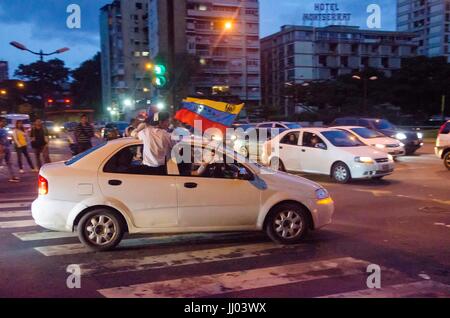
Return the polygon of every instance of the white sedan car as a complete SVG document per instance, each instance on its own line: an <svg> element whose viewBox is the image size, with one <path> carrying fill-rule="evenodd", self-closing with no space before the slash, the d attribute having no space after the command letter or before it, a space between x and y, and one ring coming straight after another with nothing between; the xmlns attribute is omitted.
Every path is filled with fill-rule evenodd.
<svg viewBox="0 0 450 318"><path fill-rule="evenodd" d="M158 233L215 232L240 231L265 231L274 241L284 244L298 243L310 230L318 229L330 223L334 210L334 203L327 191L318 184L302 178L271 170L254 163L246 162L244 158L228 151L213 150L200 142L182 142L177 145L176 156L167 163L167 174L142 165L141 155L143 146L139 141L131 139L121 139L100 145L66 162L45 165L40 171L39 184L39 198L32 203L32 215L38 225L51 230L67 232L77 231L80 241L92 250L101 251L112 249L120 242L125 232L132 234ZM198 151L198 146L203 151L210 151L215 159L200 173L197 165L178 161L190 151Z"/></svg>
<svg viewBox="0 0 450 318"><path fill-rule="evenodd" d="M290 171L329 175L336 183L347 183L353 179L380 179L393 173L395 167L393 157L366 145L353 135L343 130L323 128L304 128L284 132L267 143L264 148L263 163L271 166L282 171Z"/></svg>
<svg viewBox="0 0 450 318"><path fill-rule="evenodd" d="M395 158L396 157L405 155L405 145L397 140L386 136L374 130L364 127L346 127L331 127L331 128L343 130L347 131L355 136L364 143L369 146L374 147L386 153L391 155Z"/></svg>

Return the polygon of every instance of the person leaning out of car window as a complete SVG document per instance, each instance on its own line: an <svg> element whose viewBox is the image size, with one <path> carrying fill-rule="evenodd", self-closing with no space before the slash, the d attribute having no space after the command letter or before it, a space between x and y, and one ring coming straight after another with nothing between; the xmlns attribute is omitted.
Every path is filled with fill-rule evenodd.
<svg viewBox="0 0 450 318"><path fill-rule="evenodd" d="M19 120L16 123L15 129L13 131L13 140L15 147L17 155L18 164L20 171L20 173L24 173L23 167L22 156L26 159L30 169L35 172L38 170L34 166L28 152L28 145L27 136L24 128L23 121Z"/></svg>
<svg viewBox="0 0 450 318"><path fill-rule="evenodd" d="M152 125L148 123L140 125L131 135L143 142L143 164L153 170L155 174L162 175L168 174L166 164L168 158L170 158L171 153L174 143L171 138L171 134L167 131L170 125L170 114L167 112L161 112L154 114Z"/></svg>
<svg viewBox="0 0 450 318"><path fill-rule="evenodd" d="M34 123L33 127L30 133L31 145L35 152L36 162L38 168L40 169L42 166L41 155L45 164L49 163L51 162L49 152L49 136L48 131L40 119L36 119Z"/></svg>
<svg viewBox="0 0 450 318"><path fill-rule="evenodd" d="M81 153L86 151L92 148L92 144L91 139L95 137L95 133L94 128L89 122L87 115L83 114L81 117L80 122L75 129L75 133L74 133L78 149L77 148L78 153Z"/></svg>

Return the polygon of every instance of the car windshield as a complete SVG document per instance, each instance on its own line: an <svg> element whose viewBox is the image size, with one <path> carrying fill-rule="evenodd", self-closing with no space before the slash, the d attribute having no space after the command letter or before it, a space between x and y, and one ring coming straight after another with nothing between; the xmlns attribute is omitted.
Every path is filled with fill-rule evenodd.
<svg viewBox="0 0 450 318"><path fill-rule="evenodd" d="M322 132L323 136L332 144L337 147L357 147L366 146L354 136L351 134L345 131L324 131L326 132Z"/></svg>
<svg viewBox="0 0 450 318"><path fill-rule="evenodd" d="M288 127L290 129L298 129L302 128L301 125L293 123L289 123L291 124L285 124L287 128Z"/></svg>
<svg viewBox="0 0 450 318"><path fill-rule="evenodd" d="M367 139L379 138L385 136L376 131L366 128L355 128L350 130L352 130L352 131L361 137Z"/></svg>
<svg viewBox="0 0 450 318"><path fill-rule="evenodd" d="M377 120L373 122L375 123L374 124L376 128L376 129L383 130L395 130L395 126L388 121L386 120Z"/></svg>
<svg viewBox="0 0 450 318"><path fill-rule="evenodd" d="M68 166L72 165L88 155L94 152L103 147L108 143L106 142L102 142L104 143L101 143L88 150L73 157L69 160L65 162L65 165Z"/></svg>

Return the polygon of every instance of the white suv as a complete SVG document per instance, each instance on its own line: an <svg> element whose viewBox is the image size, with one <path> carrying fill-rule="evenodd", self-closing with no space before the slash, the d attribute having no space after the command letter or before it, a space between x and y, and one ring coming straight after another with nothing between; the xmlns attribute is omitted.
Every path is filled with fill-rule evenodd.
<svg viewBox="0 0 450 318"><path fill-rule="evenodd" d="M450 170L450 121L449 121L443 125L440 130L437 138L435 151L437 156L441 159L444 159L444 163L447 169Z"/></svg>

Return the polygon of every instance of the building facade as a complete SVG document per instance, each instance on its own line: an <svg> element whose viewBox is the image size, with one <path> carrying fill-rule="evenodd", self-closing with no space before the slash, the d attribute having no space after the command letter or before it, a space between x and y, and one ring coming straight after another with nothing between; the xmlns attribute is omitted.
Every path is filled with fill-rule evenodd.
<svg viewBox="0 0 450 318"><path fill-rule="evenodd" d="M150 4L149 23L149 39L151 56L155 57L167 54L177 56L187 55L195 59L198 64L198 68L188 85L188 94L202 96L227 95L234 96L248 104L259 104L261 97L259 23L259 2L255 0L206 0L202 1L194 0L149 0ZM174 29L170 26L173 20Z"/></svg>
<svg viewBox="0 0 450 318"><path fill-rule="evenodd" d="M5 81L9 79L9 71L8 62L6 61L0 61L0 82L3 81Z"/></svg>
<svg viewBox="0 0 450 318"><path fill-rule="evenodd" d="M102 55L102 87L103 105L105 114L111 113L116 116L120 113L132 116L135 111L146 108L150 98L150 81L146 66L150 61L150 56L148 38L148 0L116 0L101 9L100 18L101 47Z"/></svg>
<svg viewBox="0 0 450 318"><path fill-rule="evenodd" d="M301 84L309 82L334 79L341 75L356 73L368 68L373 68L383 72L388 76L395 70L401 67L402 59L416 55L417 47L413 41L414 34L397 32L365 30L350 26L331 26L319 28L304 26L283 26L280 31L261 40L263 105L276 107L281 109L286 107L287 99L284 95L286 85Z"/></svg>
<svg viewBox="0 0 450 318"><path fill-rule="evenodd" d="M414 32L416 35L416 39L418 46L418 54L431 57L436 56L446 56L450 63L450 0L397 0L397 31Z"/></svg>

